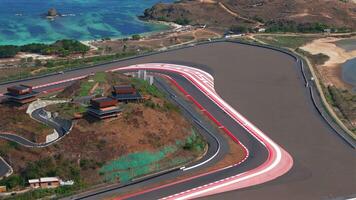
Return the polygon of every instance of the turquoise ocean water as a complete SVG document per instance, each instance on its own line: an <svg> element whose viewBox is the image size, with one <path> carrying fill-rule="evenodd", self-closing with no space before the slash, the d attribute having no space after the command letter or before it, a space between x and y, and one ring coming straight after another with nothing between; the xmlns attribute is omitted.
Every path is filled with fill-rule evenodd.
<svg viewBox="0 0 356 200"><path fill-rule="evenodd" d="M17 45L38 42L53 42L57 40L66 38L82 40L100 39L106 37L124 37L129 35L165 30L167 26L143 22L137 19L137 16L142 14L145 9L150 7L158 2L171 2L174 0L45 0L0 0L0 45L9 44L13 44ZM50 8L56 8L58 12L65 16L56 19L52 21L45 18L44 16Z"/></svg>

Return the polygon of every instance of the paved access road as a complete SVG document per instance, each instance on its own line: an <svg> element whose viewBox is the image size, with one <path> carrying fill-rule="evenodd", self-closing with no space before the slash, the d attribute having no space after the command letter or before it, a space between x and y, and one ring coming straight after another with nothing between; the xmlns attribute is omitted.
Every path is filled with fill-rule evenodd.
<svg viewBox="0 0 356 200"><path fill-rule="evenodd" d="M212 44L202 45L186 49L178 50L103 66L64 74L64 75L30 81L31 84L42 84L48 82L81 75L96 71L109 69L115 67L141 63L154 62L177 63L201 68L210 72L214 76L216 91L230 104L291 154L294 161L294 167L285 175L273 181L257 186L209 197L206 199L259 199L263 198L274 199L331 199L355 194L355 181L356 167L355 151L345 144L326 124L320 117L311 103L309 95L304 85L300 71L293 59L284 54L266 49L244 45L224 42ZM6 86L1 86L0 91L4 91Z"/></svg>
<svg viewBox="0 0 356 200"><path fill-rule="evenodd" d="M54 117L46 118L48 117L43 117L46 113L44 109L40 108L35 110L31 113L31 118L32 116L33 120L37 120L37 123L42 123L47 125L51 127L53 127L54 131L56 131L58 135L58 138L50 142L40 143L36 143L25 138L19 135L16 135L16 133L9 133L3 132L0 128L0 139L2 139L14 142L22 146L34 148L46 147L58 141L64 136L68 133L69 133L73 125L71 120L61 119L63 118L58 117ZM4 159L0 157L0 177L9 176L13 172L11 167ZM4 97L0 97L0 102L1 100Z"/></svg>
<svg viewBox="0 0 356 200"><path fill-rule="evenodd" d="M56 130L58 134L58 138L50 142L46 143L36 143L16 134L17 133L4 133L0 131L0 138L15 142L19 144L20 145L27 147L36 147L34 148L44 147L48 146L58 141L59 140L68 133L69 133L73 125L71 120L61 119L60 117L56 117L46 118L42 117L45 112L42 108L38 108L40 109L34 110L31 114L31 116L39 122L37 123L42 123L47 125L51 127L55 130ZM0 172L3 167L7 167L2 164L0 164ZM0 173L0 177L5 175L5 173Z"/></svg>

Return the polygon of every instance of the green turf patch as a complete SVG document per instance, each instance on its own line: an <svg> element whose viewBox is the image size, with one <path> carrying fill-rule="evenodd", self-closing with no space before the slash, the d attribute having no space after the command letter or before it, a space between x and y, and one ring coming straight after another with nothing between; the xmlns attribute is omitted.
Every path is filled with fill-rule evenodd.
<svg viewBox="0 0 356 200"><path fill-rule="evenodd" d="M147 151L128 154L110 162L102 167L99 171L100 174L105 174L105 181L114 181L118 179L122 182L126 182L130 180L135 177L141 176L149 173L152 171L152 167L154 167L154 164L163 159L169 154L177 151L177 147L172 146L168 146L159 151L155 152L149 152Z"/></svg>
<svg viewBox="0 0 356 200"><path fill-rule="evenodd" d="M86 112L86 107L79 104L69 103L63 103L61 104L53 105L54 108L49 110L51 110L51 112L58 112L61 116L62 117L71 119L77 113L82 113Z"/></svg>
<svg viewBox="0 0 356 200"><path fill-rule="evenodd" d="M152 85L151 85L146 81L141 79L135 78L132 79L132 83L137 89L138 87L139 92L140 92L145 95L146 94L151 95L158 98L166 96L165 95L165 94L159 90L156 86Z"/></svg>
<svg viewBox="0 0 356 200"><path fill-rule="evenodd" d="M181 157L177 156L169 159L166 157L175 153L179 150L183 149L187 151L202 152L206 145L202 137L198 134L192 128L192 134L184 140L177 140L174 145L164 147L160 151L152 152L145 151L128 154L110 162L100 168L99 174L104 176L104 180L108 182L120 181L121 182L128 182L134 178L146 175L152 173L157 172L174 167L181 165L194 158L191 156Z"/></svg>
<svg viewBox="0 0 356 200"><path fill-rule="evenodd" d="M91 76L89 80L87 80L80 85L79 95L80 97L87 96L89 95L90 91L94 86L94 85L98 83L101 84L106 82L106 73L104 72L97 72L92 78ZM100 94L100 90L95 90L94 93L96 94Z"/></svg>
<svg viewBox="0 0 356 200"><path fill-rule="evenodd" d="M94 76L94 81L100 83L104 83L106 80L106 72L97 72Z"/></svg>

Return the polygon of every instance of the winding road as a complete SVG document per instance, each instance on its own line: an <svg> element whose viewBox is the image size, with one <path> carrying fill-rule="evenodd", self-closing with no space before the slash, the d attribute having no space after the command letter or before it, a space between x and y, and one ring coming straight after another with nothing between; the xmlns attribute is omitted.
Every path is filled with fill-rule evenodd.
<svg viewBox="0 0 356 200"><path fill-rule="evenodd" d="M0 129L0 138L3 139L14 142L22 146L32 148L39 148L48 146L53 144L61 139L67 134L71 131L73 125L71 121L70 120L66 120L59 117L52 117L48 118L43 116L47 113L45 112L43 108L41 108L34 110L31 114L32 118L40 123L46 124L54 129L58 135L58 138L50 142L40 143L36 143L16 134L17 133L8 133L2 132ZM8 176L12 174L12 168L4 159L0 157L0 177Z"/></svg>
<svg viewBox="0 0 356 200"><path fill-rule="evenodd" d="M28 147L45 147L50 145L58 141L59 140L68 133L69 133L73 125L71 121L62 119L58 117L52 118L47 118L43 117L43 113L45 112L43 108L39 108L32 112L31 115L32 117L41 123L45 124L51 127L55 130L56 130L59 136L58 138L53 141L46 143L36 143L29 140L21 136L15 134L9 133L1 133L1 130L0 133L0 138L1 138L15 142L23 146ZM0 174L1 177L4 174Z"/></svg>

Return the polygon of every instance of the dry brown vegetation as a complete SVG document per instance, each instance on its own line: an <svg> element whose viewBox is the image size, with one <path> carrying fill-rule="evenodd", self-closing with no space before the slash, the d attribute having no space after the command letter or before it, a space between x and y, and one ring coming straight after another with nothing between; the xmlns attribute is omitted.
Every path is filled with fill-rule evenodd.
<svg viewBox="0 0 356 200"><path fill-rule="evenodd" d="M65 180L73 179L78 183L77 187L99 184L108 180L99 170L111 161L116 160L131 154L146 152L157 153L168 147L172 149L153 165L160 168L152 168L152 172L166 169L192 161L200 157L205 153L207 146L205 145L205 149L186 148L188 138L191 137L193 128L190 122L182 116L177 108L172 105L162 96L158 95L157 91L147 92L147 88L138 88L147 98L146 103L131 103L118 105L124 110L119 116L120 117L99 121L87 115L74 121L74 126L71 132L55 144L44 148L25 148L13 142L0 140L1 154L14 169L14 173L11 177L16 180L11 189L24 187L28 178L37 178L41 176L58 176ZM58 96L67 98L78 94L82 84L86 84L89 79L96 79L101 81L97 87L104 90L106 95L110 93L110 86L120 83L130 83L130 78L121 74L111 73L106 73L104 81L101 79L103 74L95 75L77 82L60 92ZM20 123L33 123L31 118L23 117L15 127L14 131L28 130ZM0 121L5 123L0 127L6 130L9 124L14 125L13 121ZM11 108L0 107L2 113L14 112ZM139 86L147 87L143 83L133 81ZM37 126L26 125L31 130ZM57 107L49 107L48 110L55 110ZM25 112L22 108L15 112ZM5 179L3 184L9 184Z"/></svg>
<svg viewBox="0 0 356 200"><path fill-rule="evenodd" d="M197 175L211 172L226 167L237 164L238 163L245 158L244 150L242 146L241 145L234 142L224 131L220 130L215 126L216 130L225 137L225 138L228 142L229 151L228 152L224 157L223 159L222 159L212 166L203 169L197 174L198 173L192 174L187 174L183 176L174 178L173 180L168 180L152 185L137 189L138 190L130 191L129 193L134 193L159 186L161 186L165 184L168 184L175 181L181 181ZM204 112L203 114L192 102L189 103L195 108L197 112L204 116ZM183 95L175 86L169 83L174 89L178 94ZM211 120L207 117L203 117L208 121L210 121ZM114 199L114 197L108 197L107 199ZM128 194L128 193L124 193L121 195L125 195ZM116 196L115 196L116 199L118 197Z"/></svg>
<svg viewBox="0 0 356 200"><path fill-rule="evenodd" d="M31 118L26 112L27 106L19 107L12 106L7 104L0 104L0 132L6 133L10 133L14 134L19 135L31 141L38 143L42 143L46 141L46 135L53 133L53 129L50 127L36 121Z"/></svg>
<svg viewBox="0 0 356 200"><path fill-rule="evenodd" d="M217 26L230 28L233 25L240 24L244 24L251 27L258 25L260 23L265 23L269 21L293 21L299 23L312 23L316 22L326 24L333 27L343 27L356 28L355 15L356 4L350 1L330 0L331 1L317 0L272 0L268 1L264 0L253 1L249 0L217 0L213 2L209 2L193 0L183 0L178 2L166 4L160 3L151 8L146 10L144 18L169 21L182 21L183 19L193 24L207 24L211 26Z"/></svg>
<svg viewBox="0 0 356 200"><path fill-rule="evenodd" d="M0 139L0 145L1 153L13 168L16 174L20 174L25 173L29 163L49 159L53 170L62 168L66 166L77 167L80 171L80 176L82 181L87 184L94 184L101 183L103 180L97 171L102 165L109 161L130 153L145 151L153 152L157 151L166 146L175 145L178 140L184 141L191 133L191 124L177 112L170 112L160 111L137 104L127 104L128 109L119 117L111 120L96 122L90 122L84 118L77 121L72 131L59 142L46 148L25 148L18 145L12 146L12 144ZM185 157L193 160L202 152L194 152L180 148L171 156L178 157ZM73 175L64 170L56 173L64 179L73 179ZM167 159L160 162L167 162L171 158L167 157ZM83 160L89 164L82 166Z"/></svg>
<svg viewBox="0 0 356 200"><path fill-rule="evenodd" d="M196 42L209 39L210 38L219 37L222 35L212 30L204 29L194 29L196 30L191 30L183 32L174 32L176 33L169 32L154 34L148 37L143 38L139 40L126 40L122 39L116 40L110 40L97 42L93 42L92 45L96 46L102 49L110 50L110 52L118 52L120 53L126 51L136 51L140 50L141 51L152 50L171 46L189 42Z"/></svg>
<svg viewBox="0 0 356 200"><path fill-rule="evenodd" d="M57 95L58 98L72 98L82 96L90 95L94 95L96 90L101 92L96 94L106 96L111 94L112 86L122 84L128 84L130 83L130 79L126 76L118 73L109 73L101 72L91 76L89 76L83 79L77 81L73 83L70 87L66 87L63 91L58 94Z"/></svg>

